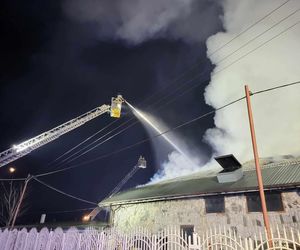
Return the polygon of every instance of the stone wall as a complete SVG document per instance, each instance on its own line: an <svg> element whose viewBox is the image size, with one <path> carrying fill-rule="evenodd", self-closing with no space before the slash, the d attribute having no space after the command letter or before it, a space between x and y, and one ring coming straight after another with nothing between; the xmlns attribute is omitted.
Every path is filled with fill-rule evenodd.
<svg viewBox="0 0 300 250"><path fill-rule="evenodd" d="M263 228L263 220L261 212L248 212L246 198L244 195L231 195L225 197L225 213L205 213L205 203L204 198L186 199L167 201L162 201L123 205L119 206L112 206L111 221L113 226L125 232L135 229L137 227L144 227L154 233L161 230L166 227L171 225L180 227L182 225L193 225L196 232L201 233L211 226L223 226L230 227L241 235L247 237L253 234L253 232ZM283 192L282 196L284 211L278 212L269 212L271 226L275 226L277 224L282 225L291 226L299 229L300 213L300 198L297 192Z"/></svg>

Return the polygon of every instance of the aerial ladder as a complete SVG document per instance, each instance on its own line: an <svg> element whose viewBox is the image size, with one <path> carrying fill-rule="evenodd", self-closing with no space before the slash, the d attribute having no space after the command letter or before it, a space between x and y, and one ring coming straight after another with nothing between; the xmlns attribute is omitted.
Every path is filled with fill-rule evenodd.
<svg viewBox="0 0 300 250"><path fill-rule="evenodd" d="M131 170L118 184L108 195L99 202L100 205L101 203L101 202L111 197L115 194L119 192L121 189L134 174L140 169L145 169L147 164L145 158L142 156L140 156L137 163ZM104 207L98 206L91 211L87 217L90 220L94 220L95 218L100 212L103 208Z"/></svg>
<svg viewBox="0 0 300 250"><path fill-rule="evenodd" d="M105 113L110 113L111 117L120 118L121 112L122 104L124 100L122 96L118 95L119 96L111 98L111 105L107 105L105 104L75 118L56 127L35 137L25 141L19 144L14 145L10 148L0 153L0 167L4 166L28 154L32 151L50 142L71 131L79 127L89 121Z"/></svg>

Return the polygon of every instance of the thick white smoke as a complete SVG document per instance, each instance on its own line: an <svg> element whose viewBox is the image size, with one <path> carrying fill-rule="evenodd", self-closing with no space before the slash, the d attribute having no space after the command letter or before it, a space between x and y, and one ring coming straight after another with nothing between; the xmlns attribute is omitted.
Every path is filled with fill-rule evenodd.
<svg viewBox="0 0 300 250"><path fill-rule="evenodd" d="M299 62L300 58L300 24L268 43L222 72L218 72L240 57L269 39L300 19L299 12L289 18L224 61L218 62L224 57L241 46L248 41L300 7L300 0L292 0L270 16L221 50L211 56L214 51L283 2L283 0L225 0L223 1L207 1L222 4L224 14L222 18L225 31L216 34L208 38L207 43L209 59L217 66L211 74L212 79L205 92L205 99L208 104L216 108L245 95L243 85L248 84L251 90L255 91L294 81L300 80ZM217 4L208 4L204 1L186 0L130 0L126 1L118 0L114 1L108 0L99 1L91 0L65 0L64 9L70 18L80 22L87 22L96 26L99 37L111 39L120 39L132 44L137 44L153 38L181 39L187 42L199 42L205 40L210 32L216 29L217 17ZM300 153L300 86L293 87L277 90L252 97L252 102L260 157ZM220 155L232 153L242 162L252 158L250 135L245 102L242 101L216 113L214 119L215 127L207 130L204 138L213 148L216 155ZM168 161L162 162L162 167L151 181L167 179L197 171L202 162L196 159L197 167L189 165L176 151L168 155ZM206 166L214 165L212 160ZM155 144L155 149L160 149Z"/></svg>
<svg viewBox="0 0 300 250"><path fill-rule="evenodd" d="M300 20L300 13L298 12L262 36L227 59L219 63L224 57L241 46L248 41L291 13L300 8L300 1L291 1L259 24L235 40L228 46L209 57L216 66L211 75L212 79L205 92L205 99L208 104L216 108L245 95L243 85L248 84L251 90L255 91L272 87L286 83L300 80L299 62L300 54L300 24L263 46L223 71L222 69L286 28ZM300 86L291 87L253 96L252 101L259 152L261 157L275 157L288 154L300 155ZM215 149L215 155L233 154L242 162L253 159L246 105L244 100L218 112L214 116L215 128L208 129L205 135L205 140ZM228 0L223 2L224 14L223 21L225 32L220 32L207 39L208 55L210 55L224 44L232 39L250 25L281 4L283 1L266 0L247 1ZM160 180L176 177L177 172L185 174L194 172L195 168L191 169L187 168L185 163L175 151L169 157L169 161L164 163L162 169L156 176ZM206 166L213 167L213 159Z"/></svg>
<svg viewBox="0 0 300 250"><path fill-rule="evenodd" d="M153 147L155 151L156 156L156 160L161 164L157 172L151 179L150 184L158 182L162 180L174 178L182 176L196 172L200 170L202 163L200 154L191 148L191 146L187 146L185 142L186 140L181 139L173 133L167 133L160 137L159 137L152 141ZM162 121L156 118L149 114L136 109L133 107L133 111L143 124L147 130L148 134L153 137L159 133L163 133L169 129ZM175 147L179 149L174 151L169 150L174 150ZM166 155L168 156L166 161Z"/></svg>
<svg viewBox="0 0 300 250"><path fill-rule="evenodd" d="M120 39L132 44L137 44L147 40L159 37L171 39L181 39L190 42L194 42L205 41L208 35L217 28L216 25L215 13L219 5L210 0L208 4L203 1L187 0L125 0L104 0L100 1L94 0L65 0L63 8L69 17L80 22L87 22L96 26L96 32L101 38Z"/></svg>
<svg viewBox="0 0 300 250"><path fill-rule="evenodd" d="M220 73L216 73L227 65L292 24L300 20L300 13L298 12L276 27L223 62L218 63L219 60L275 23L300 7L300 1L291 1L271 16L241 36L224 49L210 57L211 61L217 65L212 74L212 79L205 92L205 99L208 104L216 108L237 98L244 96L244 85L248 84L251 90L255 91L294 81L300 80L299 62L300 54L300 25L293 28ZM260 155L261 157L289 154L300 154L300 86L291 87L253 96L252 100L256 131ZM217 127L207 130L205 137L219 155L231 153L235 154L241 162L252 158L252 152L246 108L246 103L243 101L215 114L214 120ZM208 55L214 51L241 32L248 26L282 3L282 1L268 0L261 1L259 0L247 1L228 0L223 2L224 12L224 24L225 32L220 32L207 39Z"/></svg>
<svg viewBox="0 0 300 250"><path fill-rule="evenodd" d="M184 156L176 151L172 151L168 156L168 159L162 163L162 164L159 170L154 175L151 179L150 184L156 183L161 181L183 176L198 172L201 170L201 166L200 159L196 157L191 154L188 155L190 159L188 163L187 159ZM190 161L192 161L191 165Z"/></svg>

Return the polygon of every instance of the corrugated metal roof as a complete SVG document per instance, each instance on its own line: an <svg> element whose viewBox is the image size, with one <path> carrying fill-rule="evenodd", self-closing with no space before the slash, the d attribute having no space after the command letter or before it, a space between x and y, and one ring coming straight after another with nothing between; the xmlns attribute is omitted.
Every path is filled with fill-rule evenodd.
<svg viewBox="0 0 300 250"><path fill-rule="evenodd" d="M193 175L188 178L187 177L176 179L166 182L143 186L119 193L101 202L100 205L119 204L124 203L143 202L153 200L158 200L182 198L197 196L210 195L220 193L240 192L257 190L257 182L256 173L253 166L244 170L244 174L242 178L236 182L232 183L219 183L216 176L205 177L201 176L194 178L198 174ZM262 166L262 172L265 189L284 188L294 186L300 186L300 158L293 160L287 160L276 163L273 162Z"/></svg>

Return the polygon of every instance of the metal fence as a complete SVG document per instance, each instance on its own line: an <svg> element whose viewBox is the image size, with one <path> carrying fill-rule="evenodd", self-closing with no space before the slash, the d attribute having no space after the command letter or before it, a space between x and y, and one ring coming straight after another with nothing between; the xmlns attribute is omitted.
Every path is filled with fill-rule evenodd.
<svg viewBox="0 0 300 250"><path fill-rule="evenodd" d="M134 250L138 249L147 250L177 250L181 249L192 250L200 249L211 250L216 250L220 249L229 250L251 250L278 249L282 250L291 249L300 249L300 235L299 231L282 227L277 227L272 230L272 241L267 241L265 232L258 232L250 238L242 238L237 235L233 229L227 228L213 228L200 235L195 232L189 235L176 227L169 227L156 234L152 234L148 231L140 228L127 234L122 233L114 229L98 230L91 228L81 231L75 228L71 228L64 232L61 228L56 228L53 232L45 228L38 232L34 227L29 232L25 229L19 230L15 229L11 231L7 229L0 231L0 250L40 250L44 249L49 250L85 250L89 249L114 250Z"/></svg>

